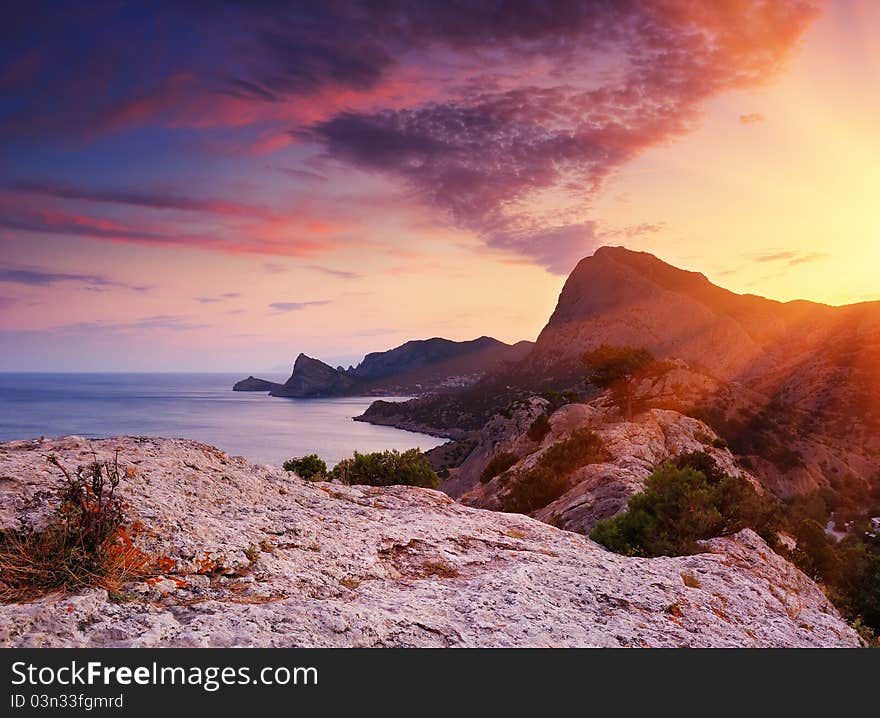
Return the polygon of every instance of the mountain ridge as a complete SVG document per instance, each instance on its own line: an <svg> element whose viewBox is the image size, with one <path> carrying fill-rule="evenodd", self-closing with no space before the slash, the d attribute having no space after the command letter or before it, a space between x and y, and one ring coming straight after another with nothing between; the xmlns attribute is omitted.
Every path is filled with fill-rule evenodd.
<svg viewBox="0 0 880 718"><path fill-rule="evenodd" d="M604 344L646 347L660 360L685 362L664 385L662 401L648 395L648 405L674 409L707 421L744 461L753 463L764 484L782 496L812 490L838 477L850 476L862 482L874 481L880 437L880 301L837 306L802 300L782 302L750 294L738 294L714 284L702 273L679 269L648 253L607 246L580 261L562 287L556 307L528 356L517 364L461 392L388 405L376 401L361 419L401 427L417 426L441 436L466 437L513 401L548 390L570 389L595 394L597 389L586 384L580 358L583 352Z"/></svg>
<svg viewBox="0 0 880 718"><path fill-rule="evenodd" d="M386 351L368 353L358 365L348 369L334 368L319 360L300 353L295 361L291 376L283 385L251 377L234 384L233 391L268 391L271 396L297 398L355 395L388 395L421 393L471 385L502 364L520 360L532 349L532 343L524 341L508 344L484 335L474 340L456 341L438 337L421 340L412 340Z"/></svg>

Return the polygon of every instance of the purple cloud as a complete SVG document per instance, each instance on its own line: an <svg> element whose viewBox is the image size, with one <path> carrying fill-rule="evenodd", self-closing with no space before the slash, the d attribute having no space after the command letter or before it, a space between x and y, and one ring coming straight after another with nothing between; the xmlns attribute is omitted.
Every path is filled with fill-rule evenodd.
<svg viewBox="0 0 880 718"><path fill-rule="evenodd" d="M500 50L509 69L528 66L529 53L514 55L521 44L538 53L552 68L532 84L508 88L495 79L475 76L472 83L450 97L405 108L363 112L347 111L293 132L297 138L310 138L324 145L327 157L399 178L425 203L447 210L455 224L479 233L490 247L505 247L531 258L554 272L569 272L572 254L582 256L592 246L595 229L589 222L544 222L529 235L526 229L535 223L523 205L538 192L566 190L582 208L608 175L645 150L689 130L696 121L701 103L719 92L748 85L772 75L817 11L809 2L743 3L736 13L687 1L662 3L581 3L575 16L541 17L525 12L499 30ZM596 82L595 63L611 57L620 69L609 81ZM485 28L450 35L443 40L466 48L475 36L489 36ZM570 20L565 28L557 27L559 17ZM533 24L531 29L520 23L527 16Z"/></svg>
<svg viewBox="0 0 880 718"><path fill-rule="evenodd" d="M336 278L348 280L362 279L363 275L355 272L341 270L315 265L310 265L310 269L317 271Z"/></svg>
<svg viewBox="0 0 880 718"><path fill-rule="evenodd" d="M86 188L60 183L18 181L4 184L1 188L7 191L61 199L79 200L88 202L136 206L153 209L208 213L241 217L272 217L271 213L265 209L251 206L226 199L214 198L205 198L172 192Z"/></svg>
<svg viewBox="0 0 880 718"><path fill-rule="evenodd" d="M0 267L0 282L17 284L35 287L46 287L63 283L73 283L85 285L90 289L122 288L140 292L150 291L151 287L143 285L133 285L111 279L103 275L55 272L26 268Z"/></svg>
<svg viewBox="0 0 880 718"><path fill-rule="evenodd" d="M200 297L196 297L195 300L200 303L207 304L219 303L231 299L238 298L242 295L237 292L228 292L218 296Z"/></svg>
<svg viewBox="0 0 880 718"><path fill-rule="evenodd" d="M294 302L275 302L270 304L269 307L277 312L291 312L300 311L310 307L327 305L331 303L329 300L320 300L316 301Z"/></svg>
<svg viewBox="0 0 880 718"><path fill-rule="evenodd" d="M165 330L170 331L188 331L208 327L208 324L194 323L185 317L174 315L156 315L141 318L130 322L119 322L107 320L99 320L67 324L54 328L60 331L77 334L82 333L109 333Z"/></svg>
<svg viewBox="0 0 880 718"><path fill-rule="evenodd" d="M188 140L194 132L206 133L206 144L273 143L288 129L298 141L317 144L326 158L392 177L419 201L447 213L452 224L478 234L488 246L515 253L559 273L569 271L571 259L590 252L599 233L589 217L591 199L606 178L642 152L694 128L705 102L722 92L750 87L776 73L818 12L819 0L740 0L735 3L707 3L700 0L516 0L406 3L373 1L280 3L274 0L156 3L134 14L126 3L59 7L37 1L25 10L13 9L4 18L7 42L0 45L3 91L0 95L0 134L4 141L85 142L147 127ZM246 217L262 212L261 208L173 192L74 188L60 184L32 183L15 188L48 198ZM27 231L51 231L114 241L188 245L223 251L226 244L212 236L180 236L165 229L42 221L4 210L0 226ZM231 241L232 249L302 256L316 251L312 240ZM303 166L283 169L298 179L317 179L305 160ZM541 194L550 192L562 210L542 213Z"/></svg>

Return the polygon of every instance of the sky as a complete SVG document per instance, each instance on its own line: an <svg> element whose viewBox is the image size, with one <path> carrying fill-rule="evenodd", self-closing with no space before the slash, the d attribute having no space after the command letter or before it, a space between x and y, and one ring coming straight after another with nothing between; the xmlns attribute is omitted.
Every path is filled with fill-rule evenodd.
<svg viewBox="0 0 880 718"><path fill-rule="evenodd" d="M578 260L603 245L625 245L693 270L734 291L839 304L880 299L875 269L880 265L880 134L880 4L867 0L585 0L404 2L396 0L101 2L62 3L6 2L0 32L0 371L287 371L299 351L344 366L411 339L441 336L463 341L487 334L508 342L535 338L552 311L565 278Z"/></svg>

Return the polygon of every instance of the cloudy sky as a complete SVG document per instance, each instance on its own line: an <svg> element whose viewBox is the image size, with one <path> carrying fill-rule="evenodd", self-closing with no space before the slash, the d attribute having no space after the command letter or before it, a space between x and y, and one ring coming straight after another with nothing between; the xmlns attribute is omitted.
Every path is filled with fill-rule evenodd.
<svg viewBox="0 0 880 718"><path fill-rule="evenodd" d="M423 337L533 339L551 312L565 276L579 259L605 243L645 250L736 290L787 300L801 297L836 304L879 299L880 217L875 189L880 183L880 4L867 0L562 0L222 2L218 1L38 3L4 4L0 55L0 370L282 370L300 350L337 363Z"/></svg>

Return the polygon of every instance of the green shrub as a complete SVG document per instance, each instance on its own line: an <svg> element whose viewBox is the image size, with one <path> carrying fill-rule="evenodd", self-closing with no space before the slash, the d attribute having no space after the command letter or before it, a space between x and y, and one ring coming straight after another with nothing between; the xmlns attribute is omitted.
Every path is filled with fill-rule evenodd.
<svg viewBox="0 0 880 718"><path fill-rule="evenodd" d="M546 413L542 413L532 422L527 431L527 435L529 439L537 443L541 442L551 429L549 419Z"/></svg>
<svg viewBox="0 0 880 718"><path fill-rule="evenodd" d="M541 455L538 461L538 465L557 474L567 474L582 466L607 460L610 456L601 438L595 433L588 429L582 428L574 431L569 438L551 446Z"/></svg>
<svg viewBox="0 0 880 718"><path fill-rule="evenodd" d="M480 477L480 483L487 483L493 478L506 471L516 463L518 459L515 455L509 452L500 452L492 457L484 469Z"/></svg>
<svg viewBox="0 0 880 718"><path fill-rule="evenodd" d="M313 454L301 457L296 457L286 460L283 464L283 469L289 472L293 472L301 478L307 481L316 481L325 480L327 473L327 465L318 455Z"/></svg>
<svg viewBox="0 0 880 718"><path fill-rule="evenodd" d="M562 495L567 489L567 477L574 470L586 465L607 460L609 455L600 437L589 429L578 429L567 439L551 446L540 457L534 467L513 477L508 490L503 499L503 511L518 513L531 513L547 505Z"/></svg>
<svg viewBox="0 0 880 718"><path fill-rule="evenodd" d="M390 450L365 454L355 451L353 458L341 460L331 471L332 478L339 480L346 484L363 484L377 486L406 485L430 488L436 488L439 484L439 479L427 457L418 449L412 449L402 453L396 450Z"/></svg>
<svg viewBox="0 0 880 718"><path fill-rule="evenodd" d="M720 470L714 458L705 452L701 451L695 451L681 454L670 461L678 469L691 468L704 474L710 484L718 484L725 476L724 472Z"/></svg>
<svg viewBox="0 0 880 718"><path fill-rule="evenodd" d="M581 395L575 390L568 389L563 391L552 390L544 391L541 395L548 403L545 411L548 415L552 415L556 410L568 404L581 402Z"/></svg>
<svg viewBox="0 0 880 718"><path fill-rule="evenodd" d="M615 552L626 555L650 557L664 555L683 555L701 551L697 541L735 532L749 526L772 540L775 534L773 504L759 495L749 482L742 478L726 476L719 472L709 457L700 451L664 463L646 480L643 492L630 497L626 513L599 522L590 534L593 539Z"/></svg>
<svg viewBox="0 0 880 718"><path fill-rule="evenodd" d="M511 484L508 492L503 499L503 510L507 512L527 514L544 507L564 494L567 489L567 477L540 466L536 466L520 475Z"/></svg>
<svg viewBox="0 0 880 718"><path fill-rule="evenodd" d="M791 560L810 577L824 584L830 599L866 636L880 631L880 538L865 517L878 515L873 502L880 488L849 477L832 480L827 486L793 498L782 504L769 497L759 495L748 481L724 475L710 456L702 452L693 452L664 463L647 479L644 492L630 498L627 512L598 523L590 534L594 540L619 553L640 556L678 555L700 551L698 540L733 533L747 527L755 529L776 550ZM839 542L827 533L825 526L832 517L844 524L841 516L851 522L846 537ZM776 536L781 529L795 537L796 547L790 552L778 543Z"/></svg>

